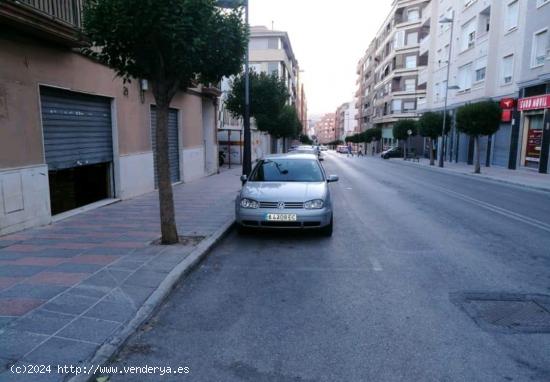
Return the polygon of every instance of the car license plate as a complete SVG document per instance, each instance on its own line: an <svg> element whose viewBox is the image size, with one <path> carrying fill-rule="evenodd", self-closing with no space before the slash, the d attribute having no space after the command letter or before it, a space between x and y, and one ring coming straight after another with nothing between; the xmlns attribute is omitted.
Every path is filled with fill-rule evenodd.
<svg viewBox="0 0 550 382"><path fill-rule="evenodd" d="M266 220L269 221L286 221L284 222L293 221L297 221L297 214L281 214L270 213L266 214Z"/></svg>

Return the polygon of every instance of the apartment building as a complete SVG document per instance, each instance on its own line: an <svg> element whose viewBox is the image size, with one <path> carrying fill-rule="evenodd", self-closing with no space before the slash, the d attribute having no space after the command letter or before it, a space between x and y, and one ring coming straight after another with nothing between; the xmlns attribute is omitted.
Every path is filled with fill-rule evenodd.
<svg viewBox="0 0 550 382"><path fill-rule="evenodd" d="M321 117L319 121L315 125L315 135L319 144L327 144L337 139L335 129L336 121L335 117L337 116L333 113L327 113Z"/></svg>
<svg viewBox="0 0 550 382"><path fill-rule="evenodd" d="M358 126L356 117L357 113L357 109L355 107L356 102L353 101L344 103L336 110L335 117L335 138L344 141L347 136L351 136L358 132Z"/></svg>
<svg viewBox="0 0 550 382"><path fill-rule="evenodd" d="M447 92L447 108L453 116L457 108L467 103L489 100L500 102L503 112L500 128L494 135L482 138L480 146L482 163L488 166L493 165L515 168L534 168L547 173L548 163L548 141L544 141L543 127L547 112L542 102L550 92L547 87L550 74L548 62L550 7L547 0L433 0L426 6L424 14L426 36L419 53L428 55L428 65L419 73L419 85L425 85L428 91L425 99L420 100L418 111L443 110ZM458 132L454 127L441 144L446 160L472 163L474 152L473 138Z"/></svg>
<svg viewBox="0 0 550 382"><path fill-rule="evenodd" d="M154 98L145 79L124 83L113 70L79 53L79 48L86 46L81 37L81 0L31 1L4 1L0 2L0 163L0 235L48 222L80 210L153 191L155 187L154 131L156 118ZM217 172L216 111L218 90L200 87L176 94L171 105L169 124L171 177L174 183L188 181Z"/></svg>
<svg viewBox="0 0 550 382"><path fill-rule="evenodd" d="M250 69L258 73L265 73L274 74L284 81L289 92L289 98L288 103L295 106L303 126L307 126L307 103L304 86L300 80L298 63L294 54L288 33L283 31L271 30L264 26L251 26L249 40L249 59ZM226 152L226 156L230 157L233 163L241 163L243 142L242 121L231 116L224 106L224 98L231 89L231 79L223 79L221 87L223 94L221 98L218 137L221 150ZM273 139L268 135L258 131L252 122L252 160L269 153L281 152L283 148L282 139Z"/></svg>
<svg viewBox="0 0 550 382"><path fill-rule="evenodd" d="M382 131L382 142L384 147L397 144L392 133L393 126L399 119L418 118L417 107L418 102L426 97L426 85L419 83L418 78L420 70L428 65L428 54L421 54L421 46L427 35L425 19L423 13L430 2L425 0L394 0L390 11L359 63L357 68L358 80L357 103L359 127L361 131L373 127L380 127ZM422 139L413 141L413 147L423 150Z"/></svg>

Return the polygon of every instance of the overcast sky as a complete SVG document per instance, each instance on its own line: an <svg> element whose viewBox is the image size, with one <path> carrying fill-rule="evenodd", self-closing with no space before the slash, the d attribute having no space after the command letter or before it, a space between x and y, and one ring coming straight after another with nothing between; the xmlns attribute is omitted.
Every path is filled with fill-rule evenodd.
<svg viewBox="0 0 550 382"><path fill-rule="evenodd" d="M299 63L305 83L308 102L308 113L312 115L333 112L344 102L351 101L356 90L356 65L390 9L391 0L250 0L250 25L264 25L271 29L271 22L274 21L274 29L288 32L295 55Z"/></svg>

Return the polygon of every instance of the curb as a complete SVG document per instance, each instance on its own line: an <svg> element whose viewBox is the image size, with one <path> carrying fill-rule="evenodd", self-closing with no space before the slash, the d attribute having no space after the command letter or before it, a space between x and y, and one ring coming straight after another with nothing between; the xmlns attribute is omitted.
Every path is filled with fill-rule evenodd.
<svg viewBox="0 0 550 382"><path fill-rule="evenodd" d="M213 247L223 238L234 225L234 220L233 218L228 221L213 234L199 243L195 249L167 275L157 288L148 298L136 313L134 317L113 337L98 348L91 360L87 362L90 366L96 368L105 364L116 354L126 341L146 320L150 318L155 311L171 292L176 284L184 277L193 270L193 268L205 258ZM101 375L90 374L81 374L64 379L69 382L84 382L93 381Z"/></svg>
<svg viewBox="0 0 550 382"><path fill-rule="evenodd" d="M415 164L404 161L400 162L396 161L392 161L390 158L390 163L407 166L414 167L431 171L449 174L464 177L471 179L478 179L484 181L490 181L496 183L500 183L518 187L537 191L546 193L550 193L550 188L540 187L524 184L525 183L514 182L504 179L491 177L482 173L481 174L467 173L450 170L442 169L436 166L428 166L420 164Z"/></svg>

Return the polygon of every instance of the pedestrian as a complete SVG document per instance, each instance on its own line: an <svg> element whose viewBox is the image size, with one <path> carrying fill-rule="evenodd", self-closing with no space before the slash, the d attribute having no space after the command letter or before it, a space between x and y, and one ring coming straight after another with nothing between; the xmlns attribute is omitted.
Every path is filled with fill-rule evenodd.
<svg viewBox="0 0 550 382"><path fill-rule="evenodd" d="M357 154L358 158L360 156L364 156L361 148L360 147Z"/></svg>
<svg viewBox="0 0 550 382"><path fill-rule="evenodd" d="M348 156L347 154L348 158L351 154L351 157L353 157L353 153L351 144L348 143L347 150L348 148Z"/></svg>

